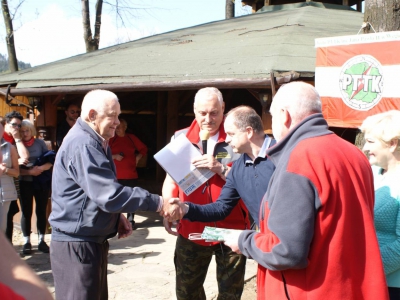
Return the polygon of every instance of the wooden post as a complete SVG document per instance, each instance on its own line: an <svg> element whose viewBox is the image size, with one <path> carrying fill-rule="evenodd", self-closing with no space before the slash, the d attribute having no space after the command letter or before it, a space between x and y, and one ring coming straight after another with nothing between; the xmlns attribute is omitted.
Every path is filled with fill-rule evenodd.
<svg viewBox="0 0 400 300"><path fill-rule="evenodd" d="M167 125L165 110L166 112L167 100L167 96L166 92L159 91L157 95L157 150L158 151L166 145L168 140L170 137L166 136L166 123ZM165 176L165 172L159 164L157 164L156 171L156 181L160 183L164 180Z"/></svg>
<svg viewBox="0 0 400 300"><path fill-rule="evenodd" d="M357 10L358 12L362 12L362 1L360 0L357 2Z"/></svg>
<svg viewBox="0 0 400 300"><path fill-rule="evenodd" d="M272 3L271 4L272 0L264 0L264 6L268 6L273 4Z"/></svg>
<svg viewBox="0 0 400 300"><path fill-rule="evenodd" d="M263 124L264 132L268 134L272 134L272 117L269 111L271 105L272 99L272 94L263 94L263 96L260 100L262 107L262 120Z"/></svg>
<svg viewBox="0 0 400 300"><path fill-rule="evenodd" d="M342 2L344 6L349 6L349 0L343 0L343 2Z"/></svg>
<svg viewBox="0 0 400 300"><path fill-rule="evenodd" d="M178 114L179 96L179 92L177 91L168 91L167 113L167 128L166 132L168 140L175 132L175 131L179 129L178 126Z"/></svg>

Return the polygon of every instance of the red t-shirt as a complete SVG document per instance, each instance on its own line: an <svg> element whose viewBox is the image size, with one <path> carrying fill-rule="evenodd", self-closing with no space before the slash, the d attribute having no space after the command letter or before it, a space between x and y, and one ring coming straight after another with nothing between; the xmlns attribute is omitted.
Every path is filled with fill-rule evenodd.
<svg viewBox="0 0 400 300"><path fill-rule="evenodd" d="M142 142L133 134L125 134L124 138L116 135L110 139L109 144L113 155L123 153L124 158L120 161L114 160L117 172L117 179L137 179L138 177L136 166L136 151L144 156L147 152L147 146Z"/></svg>
<svg viewBox="0 0 400 300"><path fill-rule="evenodd" d="M2 283L0 283L0 298L3 300L23 300L26 299L16 293L10 288Z"/></svg>

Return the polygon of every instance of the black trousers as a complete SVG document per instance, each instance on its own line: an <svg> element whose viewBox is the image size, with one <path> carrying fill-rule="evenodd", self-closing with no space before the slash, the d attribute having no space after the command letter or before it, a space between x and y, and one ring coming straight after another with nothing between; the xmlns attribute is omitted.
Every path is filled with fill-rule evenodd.
<svg viewBox="0 0 400 300"><path fill-rule="evenodd" d="M104 300L108 299L107 270L109 245L107 241L101 244L90 242L65 242L51 241L50 254L51 267L54 279L55 291L56 300Z"/></svg>
<svg viewBox="0 0 400 300"><path fill-rule="evenodd" d="M124 186L127 186L132 187L132 188L137 186L138 180L136 179L118 179L118 183L119 183ZM127 217L128 221L134 224L135 223L134 219L135 213L127 213Z"/></svg>
<svg viewBox="0 0 400 300"><path fill-rule="evenodd" d="M19 211L19 207L17 201L11 201L9 209L7 216L7 220L6 235L10 242L12 243L13 229L13 221L14 215L18 213Z"/></svg>
<svg viewBox="0 0 400 300"><path fill-rule="evenodd" d="M46 228L46 210L48 201L49 193L49 189L45 189L37 190L33 188L33 182L29 181L20 181L20 191L21 199L20 197L21 211L21 228L24 236L29 236L31 232L31 221L33 206L33 197L35 198L36 206L37 228L39 234L45 234Z"/></svg>

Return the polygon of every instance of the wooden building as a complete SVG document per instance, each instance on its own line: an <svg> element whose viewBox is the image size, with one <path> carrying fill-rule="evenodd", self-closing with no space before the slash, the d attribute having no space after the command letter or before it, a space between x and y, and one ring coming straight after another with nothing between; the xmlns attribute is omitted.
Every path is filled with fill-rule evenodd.
<svg viewBox="0 0 400 300"><path fill-rule="evenodd" d="M199 88L210 86L218 87L223 93L227 110L241 104L250 105L261 115L267 132L271 133L271 124L268 110L273 96L280 85L295 80L301 80L314 83L315 61L314 38L357 34L363 22L363 14L347 6L329 4L343 1L324 1L331 3L306 2L291 4L281 4L294 1L269 1L263 3L283 5L269 5L254 14L182 29L141 39L24 70L0 76L0 107L2 115L16 108L24 114L33 117L37 126L48 127L54 141L56 124L64 117L63 106L70 101L80 102L88 91L95 89L106 89L115 92L121 101L122 117L128 120L129 128L150 147L147 163L148 177L161 182L165 176L152 157L167 143L174 131L189 124L193 119L193 101L195 93ZM360 2L348 0L344 2L351 4Z"/></svg>

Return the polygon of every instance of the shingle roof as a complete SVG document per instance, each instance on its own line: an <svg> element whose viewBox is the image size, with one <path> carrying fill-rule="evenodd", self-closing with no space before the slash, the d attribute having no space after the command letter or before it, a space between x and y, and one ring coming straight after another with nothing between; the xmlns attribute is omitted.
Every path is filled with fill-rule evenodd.
<svg viewBox="0 0 400 300"><path fill-rule="evenodd" d="M0 85L16 84L13 94L19 89L38 88L50 88L54 91L64 86L69 86L73 89L79 86L103 84L128 89L165 88L172 87L178 89L197 82L215 82L214 86L230 80L234 82L244 82L269 78L270 69L278 72L295 71L301 74L301 77L313 77L315 69L315 57L314 38L356 34L363 23L363 14L356 11L331 9L320 7L306 6L283 10L265 12L191 27L153 36L65 59L40 66L0 76Z"/></svg>

